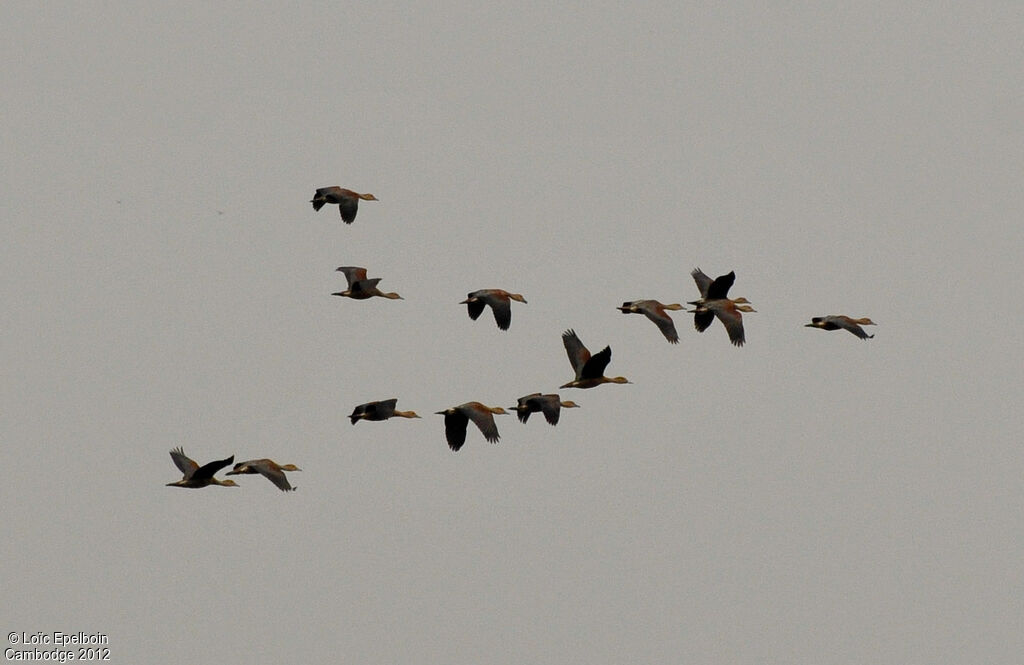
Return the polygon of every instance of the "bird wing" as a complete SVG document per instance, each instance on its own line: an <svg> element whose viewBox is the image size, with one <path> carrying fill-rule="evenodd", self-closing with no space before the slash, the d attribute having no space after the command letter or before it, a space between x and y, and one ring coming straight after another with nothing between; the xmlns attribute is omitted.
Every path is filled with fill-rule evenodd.
<svg viewBox="0 0 1024 665"><path fill-rule="evenodd" d="M450 448L453 451L458 451L463 445L466 438L468 419L466 415L461 411L456 411L449 413L445 413L445 426L446 438Z"/></svg>
<svg viewBox="0 0 1024 665"><path fill-rule="evenodd" d="M559 419L561 404L559 395L542 395L536 399L547 422L552 426L557 424Z"/></svg>
<svg viewBox="0 0 1024 665"><path fill-rule="evenodd" d="M511 319L511 308L510 301L506 298L498 298L487 295L484 299L491 307L493 311L493 315L496 323L501 330L509 330Z"/></svg>
<svg viewBox="0 0 1024 665"><path fill-rule="evenodd" d="M742 320L742 314L734 309L717 309L713 312L723 324L727 331L732 344L739 347L744 345L745 341L744 330Z"/></svg>
<svg viewBox="0 0 1024 665"><path fill-rule="evenodd" d="M216 472L233 463L234 455L223 460L213 461L201 466L193 472L190 479L197 480L212 478Z"/></svg>
<svg viewBox="0 0 1024 665"><path fill-rule="evenodd" d="M349 285L350 290L354 292L366 291L370 291L375 288L382 278L373 278L369 279L361 279Z"/></svg>
<svg viewBox="0 0 1024 665"><path fill-rule="evenodd" d="M563 333L562 338L569 360L576 374L576 379L580 379L582 370L591 357L589 350L583 345L574 330L570 329Z"/></svg>
<svg viewBox="0 0 1024 665"><path fill-rule="evenodd" d="M292 491L293 489L288 480L284 472L280 470L277 464L268 459L250 461L248 465L270 480L276 486L283 491Z"/></svg>
<svg viewBox="0 0 1024 665"><path fill-rule="evenodd" d="M500 439L499 434L492 413L478 408L466 408L465 411L469 418L475 423L482 433L488 442L495 443Z"/></svg>
<svg viewBox="0 0 1024 665"><path fill-rule="evenodd" d="M691 274L698 288L702 298L706 298L708 289L712 283L714 281L698 267L691 272Z"/></svg>
<svg viewBox="0 0 1024 665"><path fill-rule="evenodd" d="M673 321L660 305L656 306L648 306L643 308L643 313L658 326L662 333L669 342L673 344L678 344L679 338Z"/></svg>
<svg viewBox="0 0 1024 665"><path fill-rule="evenodd" d="M338 202L340 215L344 223L350 224L355 220L358 208L358 198L350 196L346 196L339 198Z"/></svg>
<svg viewBox="0 0 1024 665"><path fill-rule="evenodd" d="M470 294L470 299L466 302L469 316L473 320L477 320L483 311L485 307L484 301Z"/></svg>
<svg viewBox="0 0 1024 665"><path fill-rule="evenodd" d="M349 289L351 289L355 283L367 279L367 274L366 269L361 267L344 266L337 269L337 271L342 272L345 276L347 280Z"/></svg>
<svg viewBox="0 0 1024 665"><path fill-rule="evenodd" d="M837 326L850 332L861 339L867 339L873 336L866 333L858 324L841 317L835 317L832 322Z"/></svg>
<svg viewBox="0 0 1024 665"><path fill-rule="evenodd" d="M710 300L723 299L727 297L728 292L735 280L735 274L732 270L730 273L720 276L713 281L707 290L706 299Z"/></svg>
<svg viewBox="0 0 1024 665"><path fill-rule="evenodd" d="M187 457L181 447L170 450L170 454L176 466L183 474L183 479L186 480L191 478L199 466L195 461Z"/></svg>
<svg viewBox="0 0 1024 665"><path fill-rule="evenodd" d="M386 419L392 417L397 403L397 398L392 398L387 400L383 400L372 403L373 407L373 412L375 416L381 419Z"/></svg>
<svg viewBox="0 0 1024 665"><path fill-rule="evenodd" d="M610 346L606 346L603 350L591 356L582 368L577 378L581 379L596 378L603 377L605 369L610 362L611 358L611 351Z"/></svg>
<svg viewBox="0 0 1024 665"><path fill-rule="evenodd" d="M715 316L713 311L704 309L694 312L694 327L699 332L704 332L713 323Z"/></svg>

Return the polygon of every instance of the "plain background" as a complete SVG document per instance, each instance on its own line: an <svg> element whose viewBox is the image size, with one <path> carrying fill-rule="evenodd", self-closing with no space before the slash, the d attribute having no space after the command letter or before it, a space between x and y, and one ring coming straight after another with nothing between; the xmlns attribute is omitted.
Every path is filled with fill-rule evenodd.
<svg viewBox="0 0 1024 665"><path fill-rule="evenodd" d="M1020 3L687 3L491 4L454 0L438 3L200 3L123 7L105 3L7 3L0 12L2 169L2 437L4 454L1 629L107 633L114 662L589 663L1019 663L1024 652L1024 453L1021 448L1024 118ZM559 335L572 327L593 351L612 345L611 373L634 383L561 394L582 404L555 427L498 415L501 443L491 446L473 429L459 454L448 451L438 410L470 400L508 407L526 392L550 392L573 377ZM731 294L753 300L744 349L731 347L719 323L700 336L679 312L680 345L668 345L649 321L614 310L625 299L693 300L692 268L738 275ZM194 492L163 486L180 477L166 452L177 445L197 460L267 457L302 467L286 495L258 476ZM525 294L506 333L456 304L471 290L496 287ZM362 265L405 300L350 301L329 296L344 286L338 265ZM376 194L348 227L332 207L313 213L312 190L330 184ZM424 419L350 425L346 417L356 403L392 397ZM815 315L871 316L875 340L802 328Z"/></svg>

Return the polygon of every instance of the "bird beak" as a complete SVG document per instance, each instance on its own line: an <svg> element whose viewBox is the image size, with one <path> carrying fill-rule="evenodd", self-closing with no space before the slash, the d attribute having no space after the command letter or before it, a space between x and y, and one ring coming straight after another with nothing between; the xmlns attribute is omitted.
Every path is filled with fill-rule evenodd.
<svg viewBox="0 0 1024 665"><path fill-rule="evenodd" d="M461 301L457 304L468 304L469 302L469 300L463 300L465 301Z"/></svg>

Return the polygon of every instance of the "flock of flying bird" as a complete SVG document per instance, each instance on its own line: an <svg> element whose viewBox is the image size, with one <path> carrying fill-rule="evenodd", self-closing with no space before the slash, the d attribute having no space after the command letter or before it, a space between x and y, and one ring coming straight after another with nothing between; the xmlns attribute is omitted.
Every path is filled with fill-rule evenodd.
<svg viewBox="0 0 1024 665"><path fill-rule="evenodd" d="M742 313L756 312L745 297L730 299L728 293L735 280L734 271L712 279L697 267L691 274L701 297L686 304L693 305L694 325L698 333L707 330L717 318L724 326L732 344L740 348L745 342ZM452 451L458 451L465 443L469 421L473 422L488 442L497 443L499 435L493 416L509 414L503 407L490 407L473 400L435 413L444 416L446 439ZM559 387L587 389L606 383L630 383L624 376L608 377L603 374L611 359L610 345L592 355L572 329L563 332L562 340L576 377ZM233 463L234 456L200 465L186 456L180 447L170 451L171 458L183 475L181 480L167 484L175 487L200 488L212 485L237 487L236 481L215 479L217 472ZM527 303L522 295L498 289L484 289L471 292L464 301L471 319L476 320L489 305L499 330L508 330L511 323L511 301ZM678 344L679 337L669 311L687 311L680 303L664 304L656 300L638 300L624 303L616 309L627 314L643 314L657 326L669 343ZM579 407L574 401L563 401L558 394L533 393L519 398L514 410L521 422L526 423L532 413L541 413L551 426L558 424L561 408ZM355 220L360 200L377 201L377 197L334 186L317 189L311 202L316 212L327 204L337 204L341 218L348 225ZM346 277L347 289L332 295L360 300L376 297L403 299L398 293L379 291L380 278L368 278L366 268L344 266L336 269ZM236 463L226 475L261 474L283 491L294 490L284 472L302 471L293 464L282 465L265 458ZM397 398L360 404L349 417L353 426L361 420L382 421L395 417L420 418L415 412L396 410ZM813 317L806 326L826 330L846 330L862 340L872 338L861 326L875 324L868 318L853 318L843 315Z"/></svg>

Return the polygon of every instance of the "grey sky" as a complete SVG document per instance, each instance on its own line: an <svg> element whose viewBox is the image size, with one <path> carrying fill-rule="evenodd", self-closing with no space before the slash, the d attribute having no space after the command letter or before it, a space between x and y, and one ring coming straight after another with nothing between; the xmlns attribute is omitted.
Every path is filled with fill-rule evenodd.
<svg viewBox="0 0 1024 665"><path fill-rule="evenodd" d="M131 7L15 3L0 10L3 164L3 411L0 426L8 472L0 493L10 527L0 546L4 631L106 632L114 662L590 663L1014 663L1024 651L1024 454L1021 450L1024 118L1021 40L1024 12L1018 3L810 3L506 5L454 1L416 4ZM561 393L582 405L554 427L497 415L502 442L491 446L473 429L459 454L448 451L438 410L470 400L508 407L526 392L550 391L573 377L559 337L570 326L593 351L612 345L610 372L635 384ZM732 348L718 322L701 336L676 312L681 344L669 346L650 322L614 310L625 299L693 300L692 268L738 275L731 294L753 300L744 349ZM287 496L260 477L241 477L239 489L179 490L168 449L180 445L196 460L265 457L302 466ZM525 294L507 333L456 304L468 291L496 286ZM314 214L308 202L315 188L335 184L377 195L346 228L332 206ZM342 301L339 265L361 265L406 300ZM392 397L424 419L350 425L345 416L358 403ZM875 319L874 340L802 328L812 316L839 313Z"/></svg>

